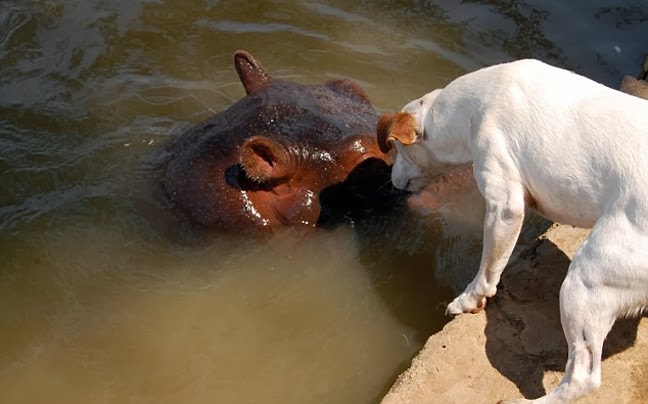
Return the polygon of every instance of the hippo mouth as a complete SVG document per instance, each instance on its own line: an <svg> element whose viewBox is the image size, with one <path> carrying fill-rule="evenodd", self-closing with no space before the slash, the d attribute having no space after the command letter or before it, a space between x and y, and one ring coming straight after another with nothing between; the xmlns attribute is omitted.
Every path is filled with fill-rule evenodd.
<svg viewBox="0 0 648 404"><path fill-rule="evenodd" d="M249 178L240 164L236 164L226 169L225 175L226 184L240 192L244 210L247 215L263 226L268 226L278 223L285 226L302 225L314 225L319 212L317 193L310 189L296 190L289 186L286 181L278 181L258 182Z"/></svg>
<svg viewBox="0 0 648 404"><path fill-rule="evenodd" d="M319 209L317 201L317 194L309 189L295 193L290 192L283 194L276 192L272 192L273 196L271 202L274 215L281 224L286 225L303 225L310 226L315 224L319 213Z"/></svg>

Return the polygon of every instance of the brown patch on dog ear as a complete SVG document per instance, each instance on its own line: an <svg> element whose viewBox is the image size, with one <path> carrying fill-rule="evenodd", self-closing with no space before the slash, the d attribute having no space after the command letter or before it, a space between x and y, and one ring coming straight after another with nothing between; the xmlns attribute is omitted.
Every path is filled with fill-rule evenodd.
<svg viewBox="0 0 648 404"><path fill-rule="evenodd" d="M269 181L286 179L292 174L293 170L292 160L286 147L282 144L265 136L254 136L245 140L240 151L240 163L246 174L250 179L259 183Z"/></svg>
<svg viewBox="0 0 648 404"><path fill-rule="evenodd" d="M249 52L242 50L237 50L234 55L234 64L240 79L248 95L263 88L268 85L271 80L270 76L259 62Z"/></svg>
<svg viewBox="0 0 648 404"><path fill-rule="evenodd" d="M417 129L418 125L413 115L404 112L400 112L395 114L386 114L381 117L377 125L377 137L379 148L383 153L387 153L391 148L391 142L396 140L406 145L416 142L417 138Z"/></svg>

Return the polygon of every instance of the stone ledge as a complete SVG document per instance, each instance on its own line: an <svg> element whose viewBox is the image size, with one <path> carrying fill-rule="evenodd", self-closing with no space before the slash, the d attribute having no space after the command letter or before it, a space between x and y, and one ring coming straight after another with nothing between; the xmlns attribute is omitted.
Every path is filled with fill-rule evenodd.
<svg viewBox="0 0 648 404"><path fill-rule="evenodd" d="M503 398L537 398L557 384L562 376L567 355L567 349L560 323L558 300L559 289L573 254L589 231L568 226L554 225L514 262L505 271L497 296L490 301L485 311L473 315L467 314L456 317L438 333L430 337L407 371L402 374L381 402L385 404L474 403L494 403ZM648 328L648 319L619 320L606 340L602 367L603 385L599 391L583 399L578 403L648 403Z"/></svg>

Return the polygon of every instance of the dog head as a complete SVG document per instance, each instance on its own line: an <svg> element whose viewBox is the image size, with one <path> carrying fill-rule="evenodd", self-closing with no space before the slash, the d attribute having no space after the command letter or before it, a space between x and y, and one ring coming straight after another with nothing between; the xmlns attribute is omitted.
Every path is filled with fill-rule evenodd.
<svg viewBox="0 0 648 404"><path fill-rule="evenodd" d="M392 170L392 182L395 187L412 191L416 191L424 187L435 178L454 165L467 162L464 149L459 150L459 154L455 152L456 144L452 138L452 133L445 133L445 130L439 131L435 125L435 102L443 90L438 89L410 102L398 113L382 115L377 126L377 141L382 152L387 153L394 147L397 153Z"/></svg>
<svg viewBox="0 0 648 404"><path fill-rule="evenodd" d="M424 129L424 121L432 103L440 93L442 89L437 89L417 99L410 102L398 113L383 115L380 119L377 126L377 139L380 150L384 153L388 153L395 142L404 145L411 145L426 140Z"/></svg>
<svg viewBox="0 0 648 404"><path fill-rule="evenodd" d="M421 124L414 114L406 112L382 115L377 125L377 137L380 150L384 153L388 153L395 146L397 153L394 165L392 169L392 182L395 187L412 191L416 191L425 185L420 167L426 165L426 154L421 142L425 139Z"/></svg>

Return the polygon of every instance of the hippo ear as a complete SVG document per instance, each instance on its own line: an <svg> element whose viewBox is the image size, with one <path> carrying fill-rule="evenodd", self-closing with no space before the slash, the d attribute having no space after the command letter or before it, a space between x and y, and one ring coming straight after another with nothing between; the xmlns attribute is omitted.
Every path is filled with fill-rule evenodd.
<svg viewBox="0 0 648 404"><path fill-rule="evenodd" d="M282 144L265 136L254 136L245 140L241 148L240 155L240 163L248 177L257 182L275 181L285 179L291 175L293 170L292 161L290 157L288 149Z"/></svg>
<svg viewBox="0 0 648 404"><path fill-rule="evenodd" d="M383 153L387 153L391 148L391 143L396 140L406 145L415 143L419 137L416 120L412 114L401 112L396 114L386 114L381 117L377 125L377 139L380 149Z"/></svg>
<svg viewBox="0 0 648 404"><path fill-rule="evenodd" d="M359 85L352 81L347 79L333 79L335 80L330 80L325 83L325 86L336 92L345 96L352 99L367 103L370 103L369 99L363 89Z"/></svg>
<svg viewBox="0 0 648 404"><path fill-rule="evenodd" d="M269 84L271 78L259 62L249 53L239 49L234 55L235 68L244 87L248 95L263 88Z"/></svg>

